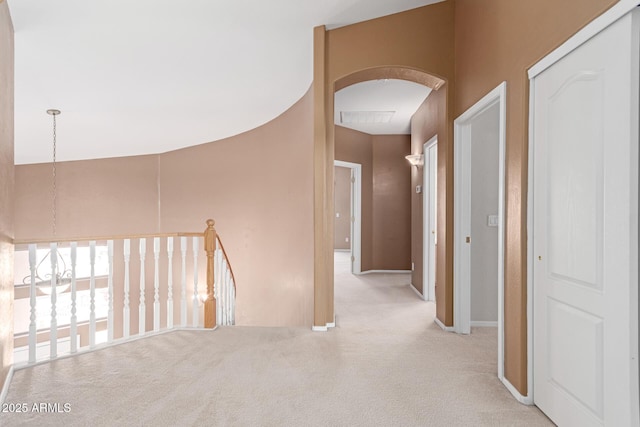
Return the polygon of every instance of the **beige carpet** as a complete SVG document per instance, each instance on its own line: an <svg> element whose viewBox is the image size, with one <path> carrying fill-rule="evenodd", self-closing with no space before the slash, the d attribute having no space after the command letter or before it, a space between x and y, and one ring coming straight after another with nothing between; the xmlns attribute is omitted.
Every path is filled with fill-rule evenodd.
<svg viewBox="0 0 640 427"><path fill-rule="evenodd" d="M348 253L337 253L336 301L337 327L325 333L312 332L307 328L271 328L227 327L214 331L178 331L15 372L6 403L52 403L69 404L69 413L42 413L0 414L0 425L63 425L68 426L129 425L337 426L515 426L552 425L538 409L519 404L496 378L497 338L495 329L474 329L468 337L441 331L433 322L435 306L420 299L409 287L407 274L351 276L348 272Z"/></svg>

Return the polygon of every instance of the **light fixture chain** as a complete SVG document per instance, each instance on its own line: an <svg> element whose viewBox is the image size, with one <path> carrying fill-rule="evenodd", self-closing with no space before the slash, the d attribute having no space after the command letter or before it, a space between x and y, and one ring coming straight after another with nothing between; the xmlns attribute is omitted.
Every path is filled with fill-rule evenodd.
<svg viewBox="0 0 640 427"><path fill-rule="evenodd" d="M56 123L56 116L54 113L53 118L53 151L52 174L52 181L53 185L52 198L52 225L53 237L57 236L56 235L57 205L57 184L56 155L57 146Z"/></svg>

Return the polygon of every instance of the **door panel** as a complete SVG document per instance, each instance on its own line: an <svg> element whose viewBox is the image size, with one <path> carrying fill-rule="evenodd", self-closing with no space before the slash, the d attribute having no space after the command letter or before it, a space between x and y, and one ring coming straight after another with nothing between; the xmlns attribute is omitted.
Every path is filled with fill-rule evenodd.
<svg viewBox="0 0 640 427"><path fill-rule="evenodd" d="M637 317L637 224L631 212L637 212L638 173L637 140L638 117L630 114L639 101L637 86L638 72L632 61L639 61L637 11L619 20L536 77L533 86L533 183L533 288L534 402L558 425L629 425L637 418L638 402L631 399L639 383L632 373L637 372L637 325L631 324Z"/></svg>

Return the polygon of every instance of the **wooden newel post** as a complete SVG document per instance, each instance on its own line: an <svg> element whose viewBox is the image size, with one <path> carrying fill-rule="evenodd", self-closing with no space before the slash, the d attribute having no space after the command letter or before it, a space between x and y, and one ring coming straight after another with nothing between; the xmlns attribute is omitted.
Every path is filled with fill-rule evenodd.
<svg viewBox="0 0 640 427"><path fill-rule="evenodd" d="M216 246L216 239L217 235L214 227L215 221L211 219L206 220L207 227L204 233L204 243L207 259L207 292L206 299L204 303L204 328L214 328L216 325L216 302L214 296L214 257Z"/></svg>

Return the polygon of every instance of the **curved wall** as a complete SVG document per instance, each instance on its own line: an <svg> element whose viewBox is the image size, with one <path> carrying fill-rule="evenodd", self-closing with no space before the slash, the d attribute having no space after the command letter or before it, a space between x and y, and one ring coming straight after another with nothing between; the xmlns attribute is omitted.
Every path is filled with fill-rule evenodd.
<svg viewBox="0 0 640 427"><path fill-rule="evenodd" d="M96 236L204 230L206 218L214 218L233 267L237 282L237 323L242 325L279 326L308 326L312 324L313 301L313 263L312 160L312 98L310 91L286 112L265 125L235 137L163 154L58 163L58 237ZM16 166L16 239L51 238L50 178L51 163Z"/></svg>

